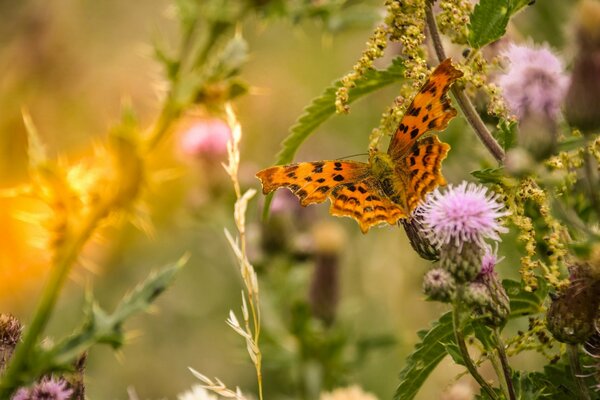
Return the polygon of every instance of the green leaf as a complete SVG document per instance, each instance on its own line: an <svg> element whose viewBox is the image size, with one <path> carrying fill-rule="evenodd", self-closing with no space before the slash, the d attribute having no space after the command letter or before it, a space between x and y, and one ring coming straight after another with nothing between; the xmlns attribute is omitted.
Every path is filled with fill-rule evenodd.
<svg viewBox="0 0 600 400"><path fill-rule="evenodd" d="M187 263L187 255L177 262L168 266L157 272L153 273L143 282L137 286L121 300L112 314L106 312L91 298L89 299L85 322L77 332L49 349L39 349L30 365L35 372L35 377L57 369L65 369L85 351L93 345L101 343L108 344L115 349L123 345L124 337L122 324L134 314L146 310L150 305L173 281L176 274Z"/></svg>
<svg viewBox="0 0 600 400"><path fill-rule="evenodd" d="M517 121L508 121L503 119L497 125L498 129L495 134L500 144L503 148L505 152L516 146L517 130Z"/></svg>
<svg viewBox="0 0 600 400"><path fill-rule="evenodd" d="M490 168L474 171L471 172L471 175L478 179L479 182L484 184L489 183L497 184L498 183L502 183L505 176L503 167L498 168Z"/></svg>
<svg viewBox="0 0 600 400"><path fill-rule="evenodd" d="M493 337L493 333L491 329L487 326L481 323L477 323L474 320L472 324L473 326L473 332L475 336L488 352L495 347L495 341Z"/></svg>
<svg viewBox="0 0 600 400"><path fill-rule="evenodd" d="M453 329L452 313L448 312L441 317L438 321L434 323L431 329L427 331L420 331L418 334L421 340L415 347L414 351L407 359L406 364L400 373L400 383L394 396L394 400L408 400L413 399L429 375L439 363L448 353L447 346L456 345Z"/></svg>
<svg viewBox="0 0 600 400"><path fill-rule="evenodd" d="M315 130L318 127L336 112L335 102L336 92L342 85L341 80L338 80L330 86L318 97L312 100L294 125L290 129L290 134L283 140L280 151L277 156L276 165L286 164L292 162L294 156L301 145ZM373 92L397 81L403 79L404 64L400 58L396 58L386 70L369 70L361 79L356 82L356 86L349 90L349 104L367 94ZM263 213L263 217L267 217L272 194L269 194L265 203Z"/></svg>
<svg viewBox="0 0 600 400"><path fill-rule="evenodd" d="M542 305L547 294L547 288L541 285L536 291L532 292L525 291L521 282L505 279L502 283L510 300L510 317L512 318L529 315L537 314L543 311Z"/></svg>
<svg viewBox="0 0 600 400"><path fill-rule="evenodd" d="M481 0L475 7L470 17L468 42L473 48L478 49L488 44L501 38L504 34L511 15L511 0Z"/></svg>
<svg viewBox="0 0 600 400"><path fill-rule="evenodd" d="M443 343L443 345L448 355L450 355L454 362L459 365L465 366L464 358L463 357L457 344L453 343Z"/></svg>

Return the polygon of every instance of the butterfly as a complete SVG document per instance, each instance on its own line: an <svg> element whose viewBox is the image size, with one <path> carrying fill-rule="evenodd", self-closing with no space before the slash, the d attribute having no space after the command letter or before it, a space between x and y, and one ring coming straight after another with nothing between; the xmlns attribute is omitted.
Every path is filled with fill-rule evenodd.
<svg viewBox="0 0 600 400"><path fill-rule="evenodd" d="M457 112L451 105L447 95L450 86L464 74L453 66L450 59L446 59L434 70L414 98L400 122L390 142L387 152L375 150L370 151L368 163L345 160L304 162L267 168L256 173L262 184L263 193L267 194L279 188L287 187L299 198L302 206L322 202L329 198L331 203L330 211L331 215L351 217L357 221L362 232L366 233L372 226L384 223L395 225L400 219L407 218L428 193L438 186L447 184L441 173L441 164L450 149L449 145L440 141L436 135L422 136L427 132L444 130Z"/></svg>

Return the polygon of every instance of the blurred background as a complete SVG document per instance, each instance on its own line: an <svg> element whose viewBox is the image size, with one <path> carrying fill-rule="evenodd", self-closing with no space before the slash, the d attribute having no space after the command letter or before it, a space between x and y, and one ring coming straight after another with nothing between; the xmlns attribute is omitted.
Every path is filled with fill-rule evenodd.
<svg viewBox="0 0 600 400"><path fill-rule="evenodd" d="M116 354L108 347L95 347L88 356L87 385L89 399L125 399L132 388L141 399L173 398L196 382L188 370L188 366L250 392L256 392L254 371L240 337L224 324L230 308L239 311L241 283L238 268L223 234L223 227L233 229L233 190L220 164L226 157L218 143L196 151L183 137L196 127L195 116L188 116L161 146L153 162L156 173L143 197L155 231L150 235L127 223L109 228L88 245L60 300L47 336L63 337L79 324L85 291L92 290L105 308L111 309L128 289L155 269L189 252L192 257L171 288L159 300L152 313L137 316L128 323L129 343ZM421 292L421 279L429 264L411 249L403 229L386 227L362 235L354 221L328 216L326 204L300 210L294 199L279 192L267 227L261 220L263 197L260 193L250 204L248 225L251 257L258 271L262 293L264 330L263 339L265 392L270 399L310 397L305 387L315 380L324 382L325 387L355 383L381 398L392 398L404 360L418 339L417 330L424 329L444 311L443 305L426 302ZM159 111L163 80L161 68L152 56L152 42L176 43L177 25L172 16L172 3L166 0L151 0L140 2L68 0L55 2L33 1L0 1L0 145L0 186L5 189L27 182L27 140L21 114L23 107L29 111L51 156L74 160L90 155L93 147L119 119L122 104L131 104L143 126L151 126ZM243 128L241 179L244 188L260 188L253 174L273 163L281 141L304 107L332 81L346 74L359 56L378 16L377 2L364 2L365 14L346 25L307 19L294 24L287 18L249 19L238 28L249 44L250 58L241 74L252 90L234 104ZM35 200L0 198L0 312L11 312L27 325L47 272L47 258L39 244L40 228L24 221L29 213L41 211ZM378 125L382 111L392 103L399 86L393 86L354 104L349 116L336 116L319 128L301 149L295 160L304 161L340 158L367 151L369 131ZM512 40L546 42L562 50L568 65L569 57L568 17L572 2L546 0L520 13L511 29ZM456 118L441 138L453 147L444 165L444 175L451 184L469 178L470 171L493 163L462 118ZM446 359L417 398L439 398L462 370ZM514 249L500 249L507 258L498 267L503 277L517 277L518 257ZM336 277L318 274L321 263L335 266ZM521 361L535 366L535 359Z"/></svg>

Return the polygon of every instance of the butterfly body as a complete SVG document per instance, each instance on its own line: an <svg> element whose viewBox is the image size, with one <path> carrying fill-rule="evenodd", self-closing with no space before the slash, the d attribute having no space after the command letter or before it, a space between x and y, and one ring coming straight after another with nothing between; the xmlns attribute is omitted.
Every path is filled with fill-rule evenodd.
<svg viewBox="0 0 600 400"><path fill-rule="evenodd" d="M271 167L258 172L257 176L261 181L265 194L282 187L287 187L299 198L301 205L324 202L328 197L331 201L330 214L351 217L358 222L362 232L366 233L370 227L381 223L396 224L399 219L408 217L425 195L437 186L446 183L441 173L441 163L451 146L440 142L436 135L422 136L429 130L444 130L448 123L456 114L445 95L449 86L463 74L454 68L448 58L438 66L413 100L402 119L386 153L376 150L370 152L368 163L345 160L307 162Z"/></svg>

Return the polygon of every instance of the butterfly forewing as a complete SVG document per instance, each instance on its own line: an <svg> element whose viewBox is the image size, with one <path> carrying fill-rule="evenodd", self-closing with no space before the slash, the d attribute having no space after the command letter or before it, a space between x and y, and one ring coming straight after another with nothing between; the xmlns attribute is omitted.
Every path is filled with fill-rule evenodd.
<svg viewBox="0 0 600 400"><path fill-rule="evenodd" d="M318 162L306 162L272 167L259 171L256 175L261 181L264 195L281 187L287 187L298 197L303 206L313 203L320 203L326 200L328 196L337 186L362 180L369 174L369 166L365 163L350 161L322 161Z"/></svg>
<svg viewBox="0 0 600 400"><path fill-rule="evenodd" d="M453 67L450 59L445 59L433 72L413 100L403 117L389 145L388 154L395 160L401 159L411 148L416 141L425 133L429 131L440 131L446 128L449 121L456 115L456 111L451 105L447 95L450 85L463 75L460 71Z"/></svg>

